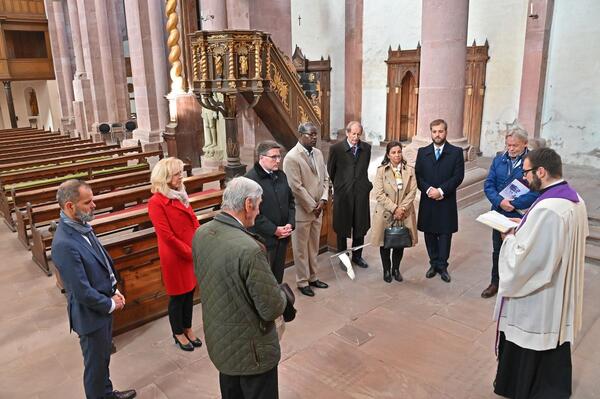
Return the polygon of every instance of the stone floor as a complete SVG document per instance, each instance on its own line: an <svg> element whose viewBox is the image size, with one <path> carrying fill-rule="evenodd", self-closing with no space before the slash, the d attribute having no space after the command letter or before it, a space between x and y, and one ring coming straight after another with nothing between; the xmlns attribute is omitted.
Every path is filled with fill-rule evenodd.
<svg viewBox="0 0 600 399"><path fill-rule="evenodd" d="M332 285L328 290L318 290L314 299L298 295L296 320L288 325L282 343L283 356L279 368L280 398L494 398L492 387L496 364L494 353L495 325L491 319L494 301L481 299L479 294L489 281L491 239L489 229L473 221L475 217L488 209L487 202L482 201L460 211L460 232L454 236L450 270L453 280L449 285L437 278L425 279L427 259L423 242L406 252L401 267L405 282L388 284L382 281L378 250L367 247L365 256L371 268L357 270L357 280L351 281L330 265L329 254L320 255L319 277ZM82 398L82 360L76 334L69 334L64 298L55 287L53 278L48 278L34 264L13 234L0 222L0 302L4 308L0 315L0 398ZM112 356L111 375L116 388L137 388L139 398L219 398L218 374L208 358L205 347L188 354L176 348L171 338L167 319L163 318L115 338L118 353ZM588 265L586 270L584 316L584 329L575 345L573 354L574 398L599 398L600 390L597 380L600 357L600 267ZM567 168L567 175L588 201L590 212L598 212L598 170ZM194 328L202 336L202 318L200 305L194 308ZM357 345L345 339L353 332L360 332L366 342ZM285 279L293 285L294 271L293 267L286 271Z"/></svg>

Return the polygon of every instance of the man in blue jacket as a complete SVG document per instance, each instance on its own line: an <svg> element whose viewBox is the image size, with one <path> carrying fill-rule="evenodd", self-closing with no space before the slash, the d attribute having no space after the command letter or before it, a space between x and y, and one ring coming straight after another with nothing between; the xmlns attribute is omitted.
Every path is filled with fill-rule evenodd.
<svg viewBox="0 0 600 399"><path fill-rule="evenodd" d="M530 191L513 199L505 198L499 194L516 179L527 186L527 182L523 178L523 158L528 152L527 146L528 140L527 132L519 128L515 128L508 131L506 135L506 151L496 156L493 161L484 185L485 194L492 205L492 209L510 218L522 218L522 212L529 208L538 196L536 192ZM500 250L502 243L501 233L493 229L492 236L493 249L492 258L491 284L481 293L481 297L488 298L495 296L498 290L499 277L498 272L498 262Z"/></svg>
<svg viewBox="0 0 600 399"><path fill-rule="evenodd" d="M109 367L112 345L112 313L125 307L125 297L117 290L117 279L112 260L100 243L89 223L93 219L95 206L92 191L89 185L79 180L68 180L61 184L57 192L57 201L61 207L60 222L53 238L52 249L52 258L59 272L65 287L70 328L78 334L84 360L84 388L87 399L130 399L136 396L135 390L119 391L114 390L109 375Z"/></svg>

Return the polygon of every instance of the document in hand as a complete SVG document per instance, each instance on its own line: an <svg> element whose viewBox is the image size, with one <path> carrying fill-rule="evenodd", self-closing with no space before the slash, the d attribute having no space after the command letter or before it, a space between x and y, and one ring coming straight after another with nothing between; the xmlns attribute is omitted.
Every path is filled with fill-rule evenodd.
<svg viewBox="0 0 600 399"><path fill-rule="evenodd" d="M512 182L499 193L502 197L511 201L529 192L530 191L522 182L515 178Z"/></svg>
<svg viewBox="0 0 600 399"><path fill-rule="evenodd" d="M503 233L505 233L509 230L518 226L518 224L496 211L490 211L483 214L476 218L476 222L477 221Z"/></svg>

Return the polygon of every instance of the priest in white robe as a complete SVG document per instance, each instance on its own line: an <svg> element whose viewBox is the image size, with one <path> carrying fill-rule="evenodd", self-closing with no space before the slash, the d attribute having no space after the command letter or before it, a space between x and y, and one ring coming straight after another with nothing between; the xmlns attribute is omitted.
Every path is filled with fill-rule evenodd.
<svg viewBox="0 0 600 399"><path fill-rule="evenodd" d="M552 149L542 148L530 152L524 160L523 171L532 191L540 191L540 196L533 204L514 232L507 232L500 253L499 269L500 281L495 314L498 321L499 338L498 347L498 368L495 383L495 393L510 398L570 398L572 381L571 352L570 346L581 329L584 278L585 242L589 233L586 208L582 198L562 178L562 164L560 156Z"/></svg>

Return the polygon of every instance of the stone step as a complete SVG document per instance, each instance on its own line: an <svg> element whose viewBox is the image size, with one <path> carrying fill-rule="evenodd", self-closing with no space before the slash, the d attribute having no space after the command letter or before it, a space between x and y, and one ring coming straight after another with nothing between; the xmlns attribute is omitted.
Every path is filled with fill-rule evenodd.
<svg viewBox="0 0 600 399"><path fill-rule="evenodd" d="M590 224L589 227L590 234L587 239L588 244L597 245L595 246L600 246L600 226L597 226Z"/></svg>
<svg viewBox="0 0 600 399"><path fill-rule="evenodd" d="M593 226L600 227L600 215L598 215L588 214L588 221L591 228Z"/></svg>
<svg viewBox="0 0 600 399"><path fill-rule="evenodd" d="M457 203L458 209L462 209L480 201L485 198L485 196L483 190L470 194L457 200Z"/></svg>
<svg viewBox="0 0 600 399"><path fill-rule="evenodd" d="M483 182L478 182L465 186L461 186L458 191L457 194L458 199L463 198L475 193L482 192L483 194Z"/></svg>
<svg viewBox="0 0 600 399"><path fill-rule="evenodd" d="M595 245L591 245L589 242L586 246L586 254L585 258L587 263L594 264L600 266L600 246Z"/></svg>

